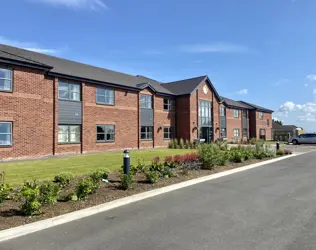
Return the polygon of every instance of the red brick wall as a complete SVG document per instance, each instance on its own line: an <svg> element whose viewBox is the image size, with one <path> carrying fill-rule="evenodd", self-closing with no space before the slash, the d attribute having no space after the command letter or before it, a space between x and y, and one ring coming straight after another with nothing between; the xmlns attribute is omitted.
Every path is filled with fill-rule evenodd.
<svg viewBox="0 0 316 250"><path fill-rule="evenodd" d="M83 147L83 153L88 152L99 152L111 150L125 149L126 148L133 149L138 148L138 108L137 104L138 98L138 93L119 89L115 89L115 106L96 104L96 89L97 85L89 84L85 83L83 90L83 135L82 139ZM115 138L114 142L96 142L96 124L105 125L115 125Z"/></svg>
<svg viewBox="0 0 316 250"><path fill-rule="evenodd" d="M242 111L238 109L239 115L239 117L238 118L234 118L234 109L232 108L226 108L226 121L227 127L226 125L227 135L227 140L230 141L234 139L241 139L242 133ZM234 129L239 129L240 134L240 138L234 138Z"/></svg>
<svg viewBox="0 0 316 250"><path fill-rule="evenodd" d="M258 140L260 137L260 129L265 129L266 133L266 140L271 140L272 138L272 114L270 113L266 113L262 112L263 114L263 120L260 120L259 117L259 113L261 112L256 111L256 133ZM269 120L269 125L268 127L267 120Z"/></svg>
<svg viewBox="0 0 316 250"><path fill-rule="evenodd" d="M18 67L11 67L13 70L13 93L0 92L0 121L8 121L13 122L13 143L12 147L0 147L0 159L24 158L37 157L51 155L53 151L53 79L44 76L43 72L36 70Z"/></svg>
<svg viewBox="0 0 316 250"><path fill-rule="evenodd" d="M175 112L173 111L168 112L163 110L163 102L164 98L168 98L169 97L155 96L154 107L154 129L155 147L167 147L169 142L169 140L165 140L164 137L164 133L163 126L168 127L175 126ZM162 127L162 129L158 128Z"/></svg>

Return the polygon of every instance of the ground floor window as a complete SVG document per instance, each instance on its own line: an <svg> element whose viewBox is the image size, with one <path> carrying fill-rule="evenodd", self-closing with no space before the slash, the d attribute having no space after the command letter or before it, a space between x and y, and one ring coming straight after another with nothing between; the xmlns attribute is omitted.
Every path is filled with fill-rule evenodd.
<svg viewBox="0 0 316 250"><path fill-rule="evenodd" d="M220 131L220 137L222 138L226 138L226 128L221 128Z"/></svg>
<svg viewBox="0 0 316 250"><path fill-rule="evenodd" d="M97 132L97 142L113 142L115 138L115 126L113 125L98 125L96 126Z"/></svg>
<svg viewBox="0 0 316 250"><path fill-rule="evenodd" d="M153 127L149 126L142 126L141 129L141 139L144 140L152 140L153 138Z"/></svg>
<svg viewBox="0 0 316 250"><path fill-rule="evenodd" d="M174 127L164 127L164 139L168 140L169 139L173 138L174 136Z"/></svg>
<svg viewBox="0 0 316 250"><path fill-rule="evenodd" d="M234 129L234 137L239 137L240 136L240 132L239 129L235 128L237 129Z"/></svg>
<svg viewBox="0 0 316 250"><path fill-rule="evenodd" d="M260 129L259 132L259 137L261 140L265 140L266 138L266 133L265 129Z"/></svg>
<svg viewBox="0 0 316 250"><path fill-rule="evenodd" d="M0 122L0 146L11 146L12 144L12 122Z"/></svg>
<svg viewBox="0 0 316 250"><path fill-rule="evenodd" d="M243 130L243 136L246 137L248 136L248 130L249 129L245 128Z"/></svg>
<svg viewBox="0 0 316 250"><path fill-rule="evenodd" d="M61 143L80 143L81 139L81 132L80 125L59 125L58 128L58 142Z"/></svg>

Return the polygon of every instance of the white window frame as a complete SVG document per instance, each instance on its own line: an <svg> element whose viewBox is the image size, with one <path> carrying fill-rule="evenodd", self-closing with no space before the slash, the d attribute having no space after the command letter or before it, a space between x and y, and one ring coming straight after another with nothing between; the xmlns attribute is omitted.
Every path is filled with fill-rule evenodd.
<svg viewBox="0 0 316 250"><path fill-rule="evenodd" d="M80 102L81 100L81 85L78 83L73 83L65 81L58 81L58 96L59 100L63 100L74 101ZM62 98L60 95L60 91L64 91L65 90L60 90L59 88L61 83L69 85L68 86L68 98ZM72 99L71 97L71 93L75 93L79 94L79 100L75 99ZM71 86L79 86L79 92L71 90Z"/></svg>
<svg viewBox="0 0 316 250"><path fill-rule="evenodd" d="M58 132L58 144L80 144L81 142L81 125L77 125L71 124L73 125L63 124L59 124L58 127L58 131L59 129L59 127L67 127L67 131L68 139L67 141L60 141L59 137L60 135L61 134L65 134L67 133L59 133L59 131ZM79 140L73 141L71 141L71 135L72 135L71 131L71 127L79 127Z"/></svg>
<svg viewBox="0 0 316 250"><path fill-rule="evenodd" d="M112 105L114 106L115 104L115 90L111 88L107 88L97 87L96 90L96 102L97 104ZM104 102L102 101L98 101L98 96L100 97L104 97ZM98 91L103 91L103 94L99 94ZM110 100L110 102L107 102L107 100ZM112 93L112 96L109 94Z"/></svg>
<svg viewBox="0 0 316 250"><path fill-rule="evenodd" d="M9 71L10 75L8 76L11 78L2 78L1 76L0 80L9 81L10 83L10 87L9 89L1 88L0 89L1 92L12 92L13 90L13 70L10 68L0 67L0 70Z"/></svg>
<svg viewBox="0 0 316 250"><path fill-rule="evenodd" d="M170 140L172 137L172 127L163 127L163 136L164 140ZM167 131L164 130L167 129ZM165 136L166 135L168 136Z"/></svg>
<svg viewBox="0 0 316 250"><path fill-rule="evenodd" d="M10 132L11 133L0 133L0 135L10 135L10 143L8 144L0 144L0 147L4 146L5 147L12 146L13 142L12 143L13 138L12 133L13 135L13 130L12 132L13 127L12 122L2 122L1 120L0 124L9 124Z"/></svg>
<svg viewBox="0 0 316 250"><path fill-rule="evenodd" d="M238 109L234 109L234 118L239 118L239 110Z"/></svg>
<svg viewBox="0 0 316 250"><path fill-rule="evenodd" d="M263 120L263 112L259 112L259 120Z"/></svg>
<svg viewBox="0 0 316 250"><path fill-rule="evenodd" d="M237 128L235 128L233 132L234 133L234 137L240 137L240 130Z"/></svg>
<svg viewBox="0 0 316 250"><path fill-rule="evenodd" d="M140 96L140 108L145 109L153 109L153 99L152 95L142 94ZM145 98L144 99L144 100L141 99Z"/></svg>
<svg viewBox="0 0 316 250"><path fill-rule="evenodd" d="M164 98L163 101L163 110L166 111L173 111L174 109L174 102L175 104L174 100L166 98ZM167 107L168 108L165 108L165 104ZM168 103L165 103L166 102Z"/></svg>
<svg viewBox="0 0 316 250"><path fill-rule="evenodd" d="M96 125L96 137L97 135L96 141L99 142L114 142L115 140L115 125L111 124L100 124ZM104 135L105 140L98 140L98 135L100 134ZM102 131L102 133L97 131L97 127L100 126L98 127L103 127L104 131L104 134ZM108 134L111 135L113 135L113 139L107 140L107 136ZM108 133L108 130L111 129L113 130L113 133Z"/></svg>
<svg viewBox="0 0 316 250"><path fill-rule="evenodd" d="M220 107L220 116L225 117L226 115L226 108L224 107Z"/></svg>

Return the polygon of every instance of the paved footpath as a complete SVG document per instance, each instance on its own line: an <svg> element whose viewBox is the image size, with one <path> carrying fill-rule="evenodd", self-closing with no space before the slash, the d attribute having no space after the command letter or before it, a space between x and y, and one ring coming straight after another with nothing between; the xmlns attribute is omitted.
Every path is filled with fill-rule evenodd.
<svg viewBox="0 0 316 250"><path fill-rule="evenodd" d="M260 167L196 185L139 202L73 222L55 227L19 238L0 243L0 250L12 249L17 250L41 250L76 249L80 250L97 249L122 250L159 249L163 250L174 249L184 250L188 249L201 250L199 249L256 250L285 249L292 250L316 249L316 151Z"/></svg>

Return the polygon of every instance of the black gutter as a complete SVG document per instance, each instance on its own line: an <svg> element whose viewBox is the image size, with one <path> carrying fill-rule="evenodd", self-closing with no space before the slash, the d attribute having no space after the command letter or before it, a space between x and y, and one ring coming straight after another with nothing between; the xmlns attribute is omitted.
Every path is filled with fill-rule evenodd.
<svg viewBox="0 0 316 250"><path fill-rule="evenodd" d="M13 60L13 59L0 58L0 63L8 64L13 65L25 67L30 68L37 69L41 70L48 71L54 68L50 66L45 66L37 64L25 62Z"/></svg>

